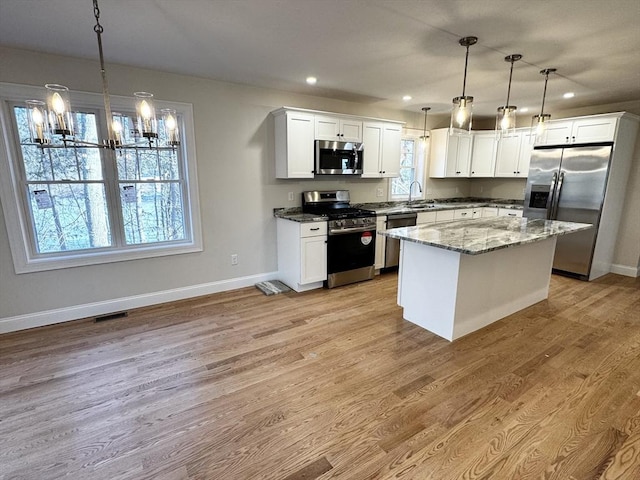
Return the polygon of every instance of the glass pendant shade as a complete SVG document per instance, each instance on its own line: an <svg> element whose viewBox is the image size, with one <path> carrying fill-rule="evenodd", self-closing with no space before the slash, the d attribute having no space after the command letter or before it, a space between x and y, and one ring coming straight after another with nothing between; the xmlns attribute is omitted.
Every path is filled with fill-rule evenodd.
<svg viewBox="0 0 640 480"><path fill-rule="evenodd" d="M462 96L453 98L453 102L450 127L453 129L457 129L470 131L472 126L472 118L473 96Z"/></svg>
<svg viewBox="0 0 640 480"><path fill-rule="evenodd" d="M457 97L453 98L450 126L450 134L454 134L454 129L471 131L472 122L472 113L473 97L465 95L467 71L469 52L469 47L477 43L478 39L477 37L470 36L468 37L464 37L459 40L459 45L466 47L465 65L464 72L462 95Z"/></svg>
<svg viewBox="0 0 640 480"><path fill-rule="evenodd" d="M514 63L522 58L522 54L512 54L505 57L505 61L511 63L506 102L504 106L502 106L497 109L496 124L495 129L497 138L507 135L511 135L515 134L516 122L516 117L517 107L509 104Z"/></svg>
<svg viewBox="0 0 640 480"><path fill-rule="evenodd" d="M167 139L167 143L172 146L176 146L180 144L179 129L177 121L177 115L176 110L172 109L161 109L165 133Z"/></svg>
<svg viewBox="0 0 640 480"><path fill-rule="evenodd" d="M531 129L531 135L532 141L539 139L543 136L546 131L549 122L551 118L551 114L542 114L538 115L534 115L532 118Z"/></svg>
<svg viewBox="0 0 640 480"><path fill-rule="evenodd" d="M496 117L496 124L495 128L498 136L510 135L514 133L516 126L516 116L517 106L508 106L498 107L498 113Z"/></svg>
<svg viewBox="0 0 640 480"><path fill-rule="evenodd" d="M134 92L137 118L137 127L140 135L145 138L157 138L157 122L153 100L153 94L146 92Z"/></svg>
<svg viewBox="0 0 640 480"><path fill-rule="evenodd" d="M56 84L47 84L45 87L47 91L47 104L50 132L55 135L69 136L73 136L74 132L69 97L69 89L64 86Z"/></svg>
<svg viewBox="0 0 640 480"><path fill-rule="evenodd" d="M46 109L46 105L43 101L37 100L29 100L26 102L27 106L27 113L30 136L30 139L35 143L44 144L49 142L49 134Z"/></svg>
<svg viewBox="0 0 640 480"><path fill-rule="evenodd" d="M530 136L532 143L536 143L544 134L551 118L551 114L545 114L544 111L545 101L549 74L558 71L554 68L548 68L540 71L545 77L544 87L540 114L532 116L532 120Z"/></svg>

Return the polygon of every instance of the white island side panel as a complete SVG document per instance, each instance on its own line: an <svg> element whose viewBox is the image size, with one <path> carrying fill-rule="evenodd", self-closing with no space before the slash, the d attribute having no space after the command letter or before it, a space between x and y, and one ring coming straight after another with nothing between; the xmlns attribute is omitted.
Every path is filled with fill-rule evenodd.
<svg viewBox="0 0 640 480"><path fill-rule="evenodd" d="M498 250L478 255L469 255L403 240L403 252L400 273L402 285L400 304L404 308L403 318L451 341L461 337L547 298L556 239L556 236L542 241Z"/></svg>

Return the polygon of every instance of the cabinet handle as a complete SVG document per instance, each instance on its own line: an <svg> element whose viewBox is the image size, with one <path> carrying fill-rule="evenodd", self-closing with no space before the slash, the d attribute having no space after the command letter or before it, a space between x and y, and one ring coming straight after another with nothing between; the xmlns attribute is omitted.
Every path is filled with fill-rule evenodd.
<svg viewBox="0 0 640 480"><path fill-rule="evenodd" d="M471 174L475 174L475 171L472 171Z"/></svg>
<svg viewBox="0 0 640 480"><path fill-rule="evenodd" d="M319 227L315 227L317 228L310 228L311 231L318 231L319 229Z"/></svg>
<svg viewBox="0 0 640 480"><path fill-rule="evenodd" d="M462 215L460 216L465 216L469 213L466 212L464 212L460 214Z"/></svg>
<svg viewBox="0 0 640 480"><path fill-rule="evenodd" d="M569 136L565 137L565 140L568 144L569 140L569 137L567 137Z"/></svg>
<svg viewBox="0 0 640 480"><path fill-rule="evenodd" d="M572 142L575 142L575 136L572 136Z"/></svg>

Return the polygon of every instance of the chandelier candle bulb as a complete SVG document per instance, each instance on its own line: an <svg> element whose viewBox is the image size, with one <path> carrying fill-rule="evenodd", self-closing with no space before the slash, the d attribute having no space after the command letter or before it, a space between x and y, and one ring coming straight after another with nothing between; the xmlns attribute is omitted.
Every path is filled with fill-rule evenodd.
<svg viewBox="0 0 640 480"><path fill-rule="evenodd" d="M47 91L47 106L49 113L49 122L51 130L53 134L65 136L73 136L73 124L71 114L68 88L62 85L54 84L47 84L45 87Z"/></svg>
<svg viewBox="0 0 640 480"><path fill-rule="evenodd" d="M138 129L141 135L145 138L157 138L157 122L152 97L153 99L153 94L145 92L135 92L134 95L136 98L136 109L138 120Z"/></svg>
<svg viewBox="0 0 640 480"><path fill-rule="evenodd" d="M167 143L172 146L176 146L180 144L179 131L177 120L177 115L176 110L172 109L162 109L164 127L167 138Z"/></svg>
<svg viewBox="0 0 640 480"><path fill-rule="evenodd" d="M48 142L48 135L47 124L45 121L46 107L45 103L39 100L27 100L28 116L28 121L31 140L35 143L43 144Z"/></svg>

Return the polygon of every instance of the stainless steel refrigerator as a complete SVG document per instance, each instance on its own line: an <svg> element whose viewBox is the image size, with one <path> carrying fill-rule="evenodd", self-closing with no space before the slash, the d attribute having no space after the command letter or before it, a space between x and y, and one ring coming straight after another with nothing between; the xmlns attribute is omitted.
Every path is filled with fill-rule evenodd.
<svg viewBox="0 0 640 480"><path fill-rule="evenodd" d="M553 266L554 272L569 275L585 280L593 279L594 256L599 235L603 235L603 207L607 193L607 187L610 174L613 142L577 146L557 147L535 147L532 153L529 174L525 192L524 217L587 223L593 224L594 228L569 235L558 237Z"/></svg>

